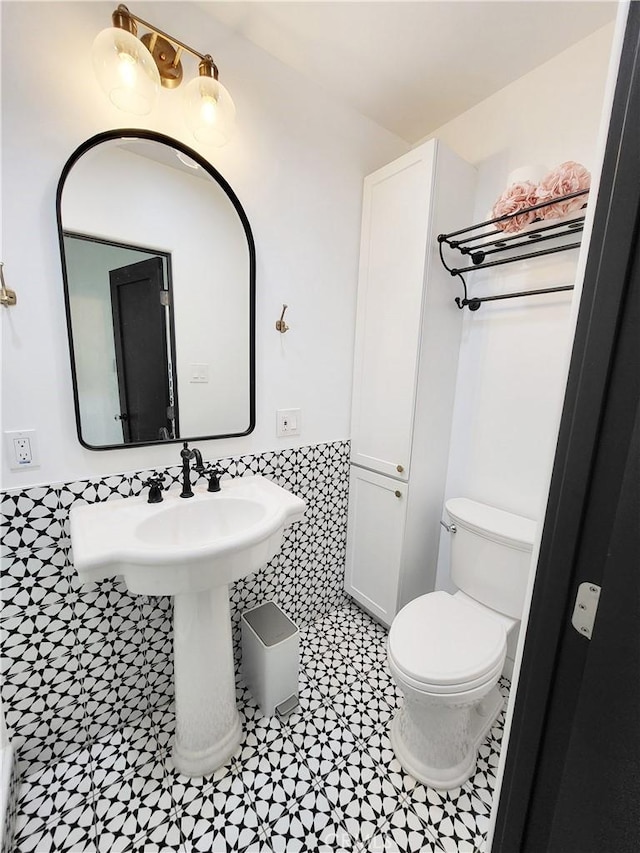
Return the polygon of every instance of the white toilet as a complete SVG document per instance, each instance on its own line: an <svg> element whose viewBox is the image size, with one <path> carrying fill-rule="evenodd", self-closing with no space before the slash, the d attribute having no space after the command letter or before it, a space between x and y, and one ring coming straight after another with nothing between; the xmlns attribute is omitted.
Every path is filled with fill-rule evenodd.
<svg viewBox="0 0 640 853"><path fill-rule="evenodd" d="M535 521L464 498L456 498L446 501L446 510L451 519L451 579L460 590L453 595L443 591L433 592L414 599L397 614L391 626L388 641L388 660L391 672L404 696L403 704L392 721L390 735L395 754L404 769L431 788L448 789L462 785L473 773L479 746L494 722L504 702L496 686L504 665L508 637L519 625L530 566L531 553L536 527Z"/></svg>

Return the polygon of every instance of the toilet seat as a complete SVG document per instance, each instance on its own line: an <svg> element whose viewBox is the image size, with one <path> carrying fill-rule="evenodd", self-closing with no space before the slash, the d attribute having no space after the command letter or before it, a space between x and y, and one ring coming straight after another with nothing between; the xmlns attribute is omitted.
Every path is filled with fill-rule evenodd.
<svg viewBox="0 0 640 853"><path fill-rule="evenodd" d="M427 693L448 694L470 691L497 678L502 668L506 652L506 629L500 621L442 590L421 596L407 604L395 617L390 630L388 644L389 662L406 684Z"/></svg>

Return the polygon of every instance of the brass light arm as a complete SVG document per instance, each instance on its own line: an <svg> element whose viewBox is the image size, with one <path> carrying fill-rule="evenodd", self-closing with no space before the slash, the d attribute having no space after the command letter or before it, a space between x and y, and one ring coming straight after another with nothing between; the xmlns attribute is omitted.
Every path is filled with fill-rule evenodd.
<svg viewBox="0 0 640 853"><path fill-rule="evenodd" d="M157 27L134 14L121 2L115 14L128 18L152 31L156 36L160 36L183 50L185 50L193 56L197 56L199 60L208 59L212 58L191 47L173 36L170 35Z"/></svg>
<svg viewBox="0 0 640 853"><path fill-rule="evenodd" d="M180 59L182 52L186 51L200 60L198 68L199 76L206 76L218 81L218 69L210 55L201 53L185 43L131 12L125 4L120 4L112 16L113 25L137 35L137 23L151 32L142 36L141 40L147 47L154 58L161 76L162 85L168 88L173 88L179 85L182 79L182 70Z"/></svg>

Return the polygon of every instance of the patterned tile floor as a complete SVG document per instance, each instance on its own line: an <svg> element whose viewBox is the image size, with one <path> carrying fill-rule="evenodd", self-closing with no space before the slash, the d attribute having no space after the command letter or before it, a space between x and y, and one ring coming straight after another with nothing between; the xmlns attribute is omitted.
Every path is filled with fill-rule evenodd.
<svg viewBox="0 0 640 853"><path fill-rule="evenodd" d="M481 749L474 777L462 787L446 792L427 788L402 771L392 752L386 731L400 697L385 666L386 631L354 606L348 606L301 630L300 710L285 721L262 717L242 680L238 678L238 703L245 727L241 749L229 763L210 776L191 779L176 773L169 756L174 714L170 706L123 728L116 735L24 779L20 790L13 848L16 853L58 851L85 853L225 851L350 853L483 851L488 823L504 718L503 711ZM509 685L504 679L500 685L506 696Z"/></svg>

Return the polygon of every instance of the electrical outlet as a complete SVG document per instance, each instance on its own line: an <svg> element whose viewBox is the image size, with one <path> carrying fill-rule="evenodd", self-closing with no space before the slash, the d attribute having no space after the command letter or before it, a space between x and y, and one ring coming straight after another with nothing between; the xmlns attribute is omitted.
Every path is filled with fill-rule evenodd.
<svg viewBox="0 0 640 853"><path fill-rule="evenodd" d="M5 439L5 450L10 470L19 470L29 467L39 467L36 433L35 430L24 430L22 431L7 431L4 433Z"/></svg>
<svg viewBox="0 0 640 853"><path fill-rule="evenodd" d="M277 429L276 431L277 437L286 437L292 435L300 435L301 409L290 409L288 410L277 410Z"/></svg>
<svg viewBox="0 0 640 853"><path fill-rule="evenodd" d="M27 436L22 438L14 438L13 442L14 446L14 453L16 462L20 465L28 465L32 462L31 447L30 439Z"/></svg>

